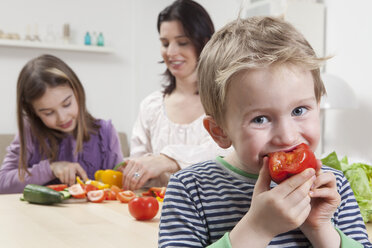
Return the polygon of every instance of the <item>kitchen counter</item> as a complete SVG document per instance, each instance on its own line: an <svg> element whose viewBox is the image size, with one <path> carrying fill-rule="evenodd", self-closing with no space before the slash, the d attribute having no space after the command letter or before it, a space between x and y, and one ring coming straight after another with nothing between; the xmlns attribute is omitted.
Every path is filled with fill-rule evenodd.
<svg viewBox="0 0 372 248"><path fill-rule="evenodd" d="M129 214L127 204L120 203L119 201L106 201L102 203L92 203L88 202L51 205L40 205L32 204L19 200L22 194L11 194L7 195L0 195L0 242L2 247L22 248L27 247L37 247L42 248L46 247L61 248L71 247L80 248L103 248L129 247L132 248L157 247L158 235L158 228L160 217L160 209L155 219L148 221L137 221ZM372 222L366 225L370 241L372 236Z"/></svg>
<svg viewBox="0 0 372 248"><path fill-rule="evenodd" d="M132 248L157 247L158 235L158 228L160 217L160 208L156 217L149 221L137 221L128 213L128 205L117 201L106 201L102 203L92 203L88 202L51 205L43 205L31 204L20 200L21 194L9 194L7 195L0 195L0 239L1 247L23 248L26 247L42 247L64 248L68 247L83 248L107 248L128 247Z"/></svg>

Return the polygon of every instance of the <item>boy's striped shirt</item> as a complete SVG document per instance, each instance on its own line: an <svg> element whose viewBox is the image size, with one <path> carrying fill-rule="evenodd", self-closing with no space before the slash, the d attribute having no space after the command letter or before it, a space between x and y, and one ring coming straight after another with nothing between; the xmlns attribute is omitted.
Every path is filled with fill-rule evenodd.
<svg viewBox="0 0 372 248"><path fill-rule="evenodd" d="M171 177L163 204L159 235L159 247L205 247L217 241L227 232L231 231L249 209L255 184L257 180L257 175L251 175L228 164L221 158L217 158L217 160L196 164L175 174ZM341 172L323 165L323 170L333 172L336 177L338 191L341 196L341 202L332 219L334 225L350 237L368 247L372 247L368 239L365 227L355 198L348 182ZM289 232L278 235L271 241L268 247L308 247L312 245L298 228ZM272 183L272 188L276 185Z"/></svg>

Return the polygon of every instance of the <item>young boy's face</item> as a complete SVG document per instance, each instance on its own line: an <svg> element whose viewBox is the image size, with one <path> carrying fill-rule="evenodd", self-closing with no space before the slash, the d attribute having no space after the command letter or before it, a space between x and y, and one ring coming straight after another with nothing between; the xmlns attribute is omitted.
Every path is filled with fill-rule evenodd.
<svg viewBox="0 0 372 248"><path fill-rule="evenodd" d="M261 69L251 70L247 72L243 72L235 77L230 84L226 101L227 107L225 115L225 132L232 143L235 149L238 160L236 166L254 173L258 173L262 165L263 157L269 153L280 150L289 150L303 142L308 144L315 151L320 137L319 105L316 100L314 89L314 81L311 72L295 65L284 64Z"/></svg>

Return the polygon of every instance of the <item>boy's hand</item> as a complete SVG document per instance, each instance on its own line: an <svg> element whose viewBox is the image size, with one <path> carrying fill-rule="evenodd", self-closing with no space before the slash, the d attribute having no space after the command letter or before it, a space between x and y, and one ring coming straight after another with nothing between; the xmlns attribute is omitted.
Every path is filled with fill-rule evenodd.
<svg viewBox="0 0 372 248"><path fill-rule="evenodd" d="M64 161L57 161L59 162L54 162L50 164L51 169L53 173L61 182L61 183L71 185L75 183L76 177L76 176L80 176L84 182L88 179L88 178L86 173L79 163L75 163Z"/></svg>
<svg viewBox="0 0 372 248"><path fill-rule="evenodd" d="M300 228L309 239L314 243L319 241L312 241L315 239L322 239L323 235L323 241L328 243L328 245L330 244L331 236L329 235L336 234L336 239L338 236L331 222L331 218L336 210L339 204L340 204L341 198L337 190L336 178L333 173L329 172L325 173L318 169L317 173L317 177L313 185L310 193L311 199L311 210L309 216ZM318 161L320 167L322 162ZM338 244L336 243L335 248Z"/></svg>
<svg viewBox="0 0 372 248"><path fill-rule="evenodd" d="M273 237L281 233L289 231L298 227L306 220L311 209L309 192L315 179L315 170L311 169L308 169L286 180L274 188L270 190L270 178L268 170L267 162L265 162L260 172L259 177L254 190L252 202L251 211L253 206L254 211L259 210L263 216L260 218L265 220L266 225L265 229L269 230Z"/></svg>
<svg viewBox="0 0 372 248"><path fill-rule="evenodd" d="M272 238L279 234L299 227L307 218L311 209L309 191L315 179L315 169L308 169L286 180L274 188L270 190L270 185L271 179L269 174L267 157L265 158L253 193L251 206L248 212L230 233L230 239L233 247L239 247L239 243L249 240L249 244L255 244L251 247L264 247L270 242Z"/></svg>

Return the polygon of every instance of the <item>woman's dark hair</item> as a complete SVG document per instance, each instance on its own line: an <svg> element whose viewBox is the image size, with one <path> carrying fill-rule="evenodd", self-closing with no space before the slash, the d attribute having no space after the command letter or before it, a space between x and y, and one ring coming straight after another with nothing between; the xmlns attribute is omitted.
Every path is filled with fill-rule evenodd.
<svg viewBox="0 0 372 248"><path fill-rule="evenodd" d="M171 5L167 7L158 15L157 28L159 33L162 22L169 21L179 21L183 27L186 36L190 39L196 50L197 56L198 58L205 45L214 33L214 26L212 21L207 11L199 4L191 0L175 0ZM167 68L164 74L169 84L164 85L164 95L170 94L174 90L176 85L175 78Z"/></svg>

